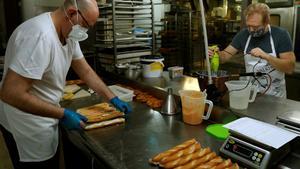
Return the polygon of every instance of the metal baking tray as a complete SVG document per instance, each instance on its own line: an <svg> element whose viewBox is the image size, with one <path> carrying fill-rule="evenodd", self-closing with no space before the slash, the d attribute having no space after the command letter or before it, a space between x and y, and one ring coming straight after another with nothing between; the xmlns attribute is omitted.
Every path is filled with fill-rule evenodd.
<svg viewBox="0 0 300 169"><path fill-rule="evenodd" d="M290 111L288 112L287 112L283 114L278 116L277 119L279 119L279 121L284 122L284 123L292 125L296 127L300 128L300 111Z"/></svg>
<svg viewBox="0 0 300 169"><path fill-rule="evenodd" d="M132 20L139 19L143 19L147 20L147 19L151 20L152 16L151 14L148 14L144 15L136 15L133 17L124 17L120 16L120 15L115 18L118 20Z"/></svg>
<svg viewBox="0 0 300 169"><path fill-rule="evenodd" d="M150 12L146 12L145 10L145 12L135 11L117 11L114 13L119 14L129 14L133 15L131 14L138 15L147 14L151 14L151 10Z"/></svg>
<svg viewBox="0 0 300 169"><path fill-rule="evenodd" d="M116 3L121 3L134 4L151 4L151 1L130 1L118 0L113 1Z"/></svg>
<svg viewBox="0 0 300 169"><path fill-rule="evenodd" d="M132 6L118 5L114 8L123 9L151 9L151 5L146 5Z"/></svg>

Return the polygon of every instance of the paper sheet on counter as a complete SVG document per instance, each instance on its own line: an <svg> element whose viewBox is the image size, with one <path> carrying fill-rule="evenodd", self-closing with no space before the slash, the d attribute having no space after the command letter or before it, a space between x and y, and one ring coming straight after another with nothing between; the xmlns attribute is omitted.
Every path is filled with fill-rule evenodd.
<svg viewBox="0 0 300 169"><path fill-rule="evenodd" d="M235 120L235 121L231 122L223 126L237 133L239 133L252 139L259 142L277 149L281 147L283 145L297 137L297 134L287 131L274 125L273 125L253 119L246 117Z"/></svg>

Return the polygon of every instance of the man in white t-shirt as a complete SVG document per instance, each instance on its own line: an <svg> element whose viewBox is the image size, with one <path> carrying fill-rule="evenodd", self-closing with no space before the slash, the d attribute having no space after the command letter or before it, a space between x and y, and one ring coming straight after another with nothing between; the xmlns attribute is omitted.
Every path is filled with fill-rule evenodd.
<svg viewBox="0 0 300 169"><path fill-rule="evenodd" d="M126 113L131 111L130 106L115 96L91 68L84 58L78 42L86 39L88 36L86 32L90 26L94 25L99 15L97 4L96 0L65 0L64 5L55 11L39 15L23 23L14 31L9 40L5 56L4 74L1 83L0 94L1 98L0 105L0 128L3 133L13 164L16 169L54 169L58 168L57 148L58 142L58 125L59 121L68 129L79 129L83 126L87 119L74 111L59 107L59 101L63 94L63 90L67 73L70 66L87 85L99 94L103 95L115 106Z"/></svg>

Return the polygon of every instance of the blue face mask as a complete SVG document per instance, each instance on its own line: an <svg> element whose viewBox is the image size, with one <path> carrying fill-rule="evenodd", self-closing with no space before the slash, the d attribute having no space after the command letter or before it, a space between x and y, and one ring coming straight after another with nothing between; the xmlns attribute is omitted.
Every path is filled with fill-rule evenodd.
<svg viewBox="0 0 300 169"><path fill-rule="evenodd" d="M255 38L264 36L265 32L265 27L261 26L263 27L260 27L257 29L253 31L250 31L249 27L248 30L251 36Z"/></svg>

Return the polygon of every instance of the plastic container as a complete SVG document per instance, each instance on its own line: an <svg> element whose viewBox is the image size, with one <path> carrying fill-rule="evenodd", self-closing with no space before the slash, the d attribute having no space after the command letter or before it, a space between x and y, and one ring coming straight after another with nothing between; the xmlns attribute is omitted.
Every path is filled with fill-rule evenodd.
<svg viewBox="0 0 300 169"><path fill-rule="evenodd" d="M183 117L183 121L188 124L195 125L201 124L203 119L205 120L209 119L213 106L213 102L211 101L206 99L207 95L205 92L196 91L192 90L181 90L180 89L179 94L181 98L182 108ZM205 108L205 104L208 104L209 106L206 115L204 115Z"/></svg>
<svg viewBox="0 0 300 169"><path fill-rule="evenodd" d="M131 90L121 87L117 85L110 85L112 86L108 86L111 91L122 100L126 102L131 102L133 100L134 92Z"/></svg>
<svg viewBox="0 0 300 169"><path fill-rule="evenodd" d="M249 81L231 80L233 81L229 81L225 82L226 85L229 91L229 100L230 108L234 109L243 110L248 108L248 103L250 102L254 102L257 92L257 86L251 84L247 82ZM251 97L250 96L251 91L253 91Z"/></svg>
<svg viewBox="0 0 300 169"><path fill-rule="evenodd" d="M211 69L213 72L217 72L219 68L219 61L218 46L216 45L212 46L210 46L209 49L211 49L214 53L210 60L210 63Z"/></svg>
<svg viewBox="0 0 300 169"><path fill-rule="evenodd" d="M143 76L146 78L150 78L161 77L163 71L164 63L163 65L164 58L161 56L146 56L141 58L141 62L143 69Z"/></svg>
<svg viewBox="0 0 300 169"><path fill-rule="evenodd" d="M168 69L169 73L169 77L172 79L173 78L182 77L183 76L183 72L184 68L183 67L175 66L173 67L169 67Z"/></svg>

